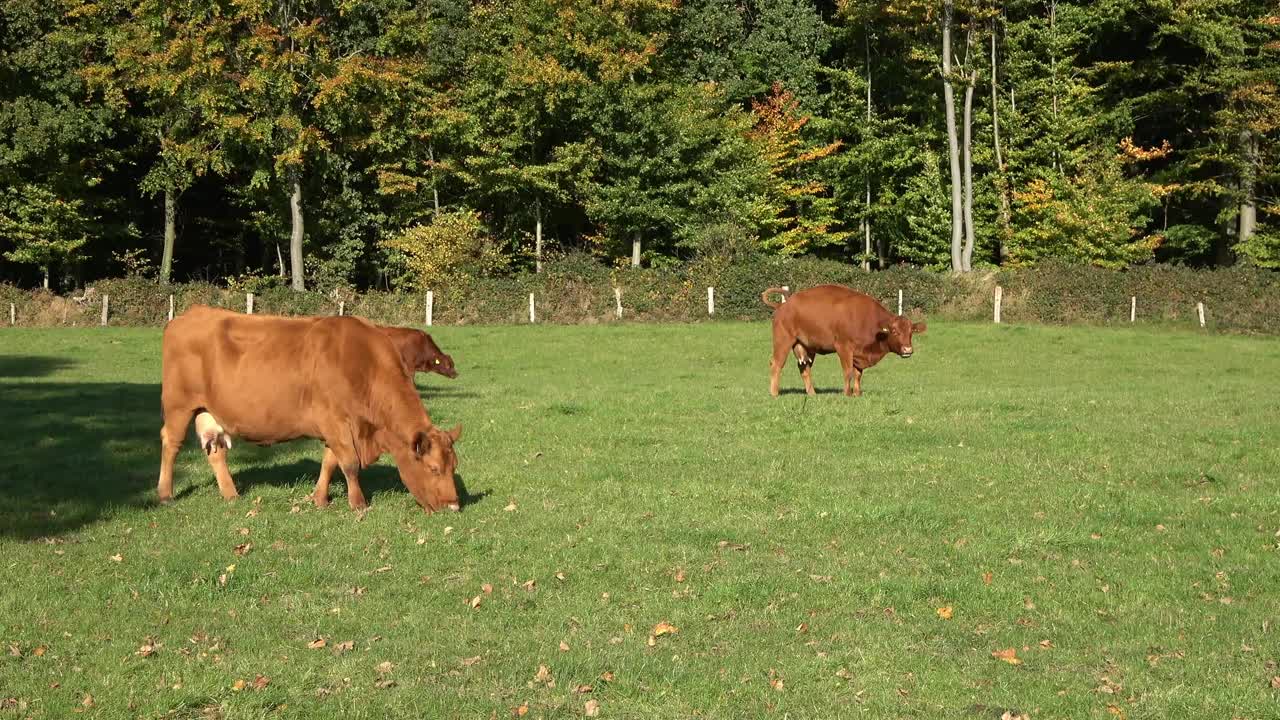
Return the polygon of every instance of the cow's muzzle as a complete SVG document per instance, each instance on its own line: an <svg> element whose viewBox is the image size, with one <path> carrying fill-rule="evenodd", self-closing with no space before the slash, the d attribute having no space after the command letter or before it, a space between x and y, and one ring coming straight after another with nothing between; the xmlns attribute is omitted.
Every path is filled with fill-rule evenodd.
<svg viewBox="0 0 1280 720"><path fill-rule="evenodd" d="M461 508L459 503L455 502L454 503L450 503L445 506L445 508L451 511L455 512L459 512Z"/></svg>
<svg viewBox="0 0 1280 720"><path fill-rule="evenodd" d="M900 354L902 358L909 358L912 356L913 352L911 348L907 347L902 350Z"/></svg>

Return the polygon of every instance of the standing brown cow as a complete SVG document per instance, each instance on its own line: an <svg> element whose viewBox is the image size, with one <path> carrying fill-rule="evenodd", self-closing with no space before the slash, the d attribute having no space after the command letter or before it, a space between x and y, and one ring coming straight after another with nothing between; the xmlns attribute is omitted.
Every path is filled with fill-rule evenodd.
<svg viewBox="0 0 1280 720"><path fill-rule="evenodd" d="M872 297L839 285L822 285L789 295L783 288L770 288L762 293L762 300L774 310L772 325L773 345L771 368L770 393L776 397L779 393L779 375L789 352L794 352L808 395L816 394L811 377L811 368L816 355L836 353L841 361L845 379L844 395L861 396L860 382L863 371L873 366L891 351L907 359L912 355L912 335L926 331L926 323L912 323L906 316L895 316ZM774 293L782 295L784 303L773 302L768 297Z"/></svg>
<svg viewBox="0 0 1280 720"><path fill-rule="evenodd" d="M454 447L462 428L444 431L432 425L393 342L375 325L354 317L291 318L242 314L197 305L168 324L162 339L162 457L158 487L160 502L171 501L174 462L193 416L224 499L238 496L225 459L232 435L263 445L309 436L325 441L324 467L340 467L347 479L349 504L355 509L366 505L357 474L387 452L394 456L402 481L425 510L460 509L454 475L457 459Z"/></svg>

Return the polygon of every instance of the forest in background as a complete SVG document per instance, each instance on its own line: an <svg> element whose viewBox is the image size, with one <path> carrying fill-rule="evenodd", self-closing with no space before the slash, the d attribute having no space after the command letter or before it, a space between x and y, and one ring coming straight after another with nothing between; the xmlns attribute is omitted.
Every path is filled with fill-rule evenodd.
<svg viewBox="0 0 1280 720"><path fill-rule="evenodd" d="M677 267L691 261L808 255L879 269L901 264L956 272L1064 261L1117 269L1147 263L1280 268L1280 9L1265 0L915 0L815 2L796 0L427 0L179 0L1 0L0 22L0 282L67 290L99 278L132 275L250 287L419 289L456 279L539 271L545 259L584 254L607 266Z"/></svg>

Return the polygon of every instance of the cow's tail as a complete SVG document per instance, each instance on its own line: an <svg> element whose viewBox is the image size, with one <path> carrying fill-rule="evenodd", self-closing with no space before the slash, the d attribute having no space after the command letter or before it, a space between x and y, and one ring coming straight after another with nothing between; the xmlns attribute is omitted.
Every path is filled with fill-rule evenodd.
<svg viewBox="0 0 1280 720"><path fill-rule="evenodd" d="M761 294L762 301L771 308L775 308L779 307L781 303L770 300L770 295L774 294L778 294L782 296L784 300L790 295L789 290L779 287L770 287Z"/></svg>

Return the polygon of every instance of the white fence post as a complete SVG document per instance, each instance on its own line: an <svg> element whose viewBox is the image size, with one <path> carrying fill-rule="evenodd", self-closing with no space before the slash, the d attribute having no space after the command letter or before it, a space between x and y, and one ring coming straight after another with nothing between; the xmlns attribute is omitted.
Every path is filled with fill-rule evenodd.
<svg viewBox="0 0 1280 720"><path fill-rule="evenodd" d="M534 293L531 292L529 295L529 320L531 324L536 323L535 306L535 302Z"/></svg>
<svg viewBox="0 0 1280 720"><path fill-rule="evenodd" d="M708 315L714 315L714 287L707 287L707 307Z"/></svg>
<svg viewBox="0 0 1280 720"><path fill-rule="evenodd" d="M169 305L168 314L168 320L172 321L174 317L175 305L174 295L170 294L168 298Z"/></svg>
<svg viewBox="0 0 1280 720"><path fill-rule="evenodd" d="M1001 286L996 286L994 293L994 321L997 325L1001 323L1001 315L1003 290Z"/></svg>
<svg viewBox="0 0 1280 720"><path fill-rule="evenodd" d="M338 304L338 317L344 316L345 302L340 300Z"/></svg>
<svg viewBox="0 0 1280 720"><path fill-rule="evenodd" d="M621 291L619 287L614 287L614 291L616 306L616 315L618 319L622 319L623 315L623 308L621 302Z"/></svg>
<svg viewBox="0 0 1280 720"><path fill-rule="evenodd" d="M1136 296L1131 296L1131 305L1130 322L1134 323L1136 319Z"/></svg>
<svg viewBox="0 0 1280 720"><path fill-rule="evenodd" d="M898 315L902 316L903 312L903 290L900 289L898 292Z"/></svg>
<svg viewBox="0 0 1280 720"><path fill-rule="evenodd" d="M246 293L246 313L250 315L254 314L254 293Z"/></svg>
<svg viewBox="0 0 1280 720"><path fill-rule="evenodd" d="M109 296L105 294L103 296L101 316L101 325L106 327L108 323L109 303Z"/></svg>
<svg viewBox="0 0 1280 720"><path fill-rule="evenodd" d="M16 325L16 307L14 303L10 303L10 325L12 326Z"/></svg>
<svg viewBox="0 0 1280 720"><path fill-rule="evenodd" d="M433 316L434 294L432 290L428 290L426 296L425 322L427 326L432 326L433 322Z"/></svg>
<svg viewBox="0 0 1280 720"><path fill-rule="evenodd" d="M786 294L790 292L789 286L785 285L782 288ZM785 303L788 297L784 294L781 299L781 302Z"/></svg>
<svg viewBox="0 0 1280 720"><path fill-rule="evenodd" d="M1203 328L1205 327L1205 317L1204 302L1197 302L1197 309L1200 327Z"/></svg>

